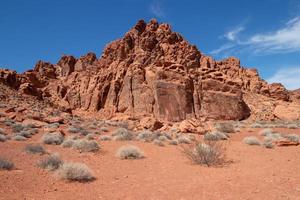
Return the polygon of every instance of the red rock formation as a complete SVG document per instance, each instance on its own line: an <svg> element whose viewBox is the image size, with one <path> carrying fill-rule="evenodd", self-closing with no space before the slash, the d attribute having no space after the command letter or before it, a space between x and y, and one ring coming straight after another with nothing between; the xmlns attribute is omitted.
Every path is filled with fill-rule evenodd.
<svg viewBox="0 0 300 200"><path fill-rule="evenodd" d="M243 99L244 94L251 93L259 94L273 99L285 101L290 100L290 93L280 84L269 84L262 80L255 69L248 69L241 67L239 59L231 57L222 61L216 61L211 57L203 55L195 46L188 43L180 34L173 32L168 24L159 24L156 20L152 20L147 24L141 19L123 38L112 42L106 46L101 57L97 59L95 54L90 53L77 59L72 56L63 56L56 65L39 61L34 69L21 75L19 87L26 92L38 96L40 91L42 97L48 99L55 104L74 110L82 110L110 115L120 113L130 116L139 117L146 116L168 121L180 121L194 118L198 119L203 118L207 119L238 120L247 119L250 115L250 109ZM1 78L7 80L10 78Z"/></svg>

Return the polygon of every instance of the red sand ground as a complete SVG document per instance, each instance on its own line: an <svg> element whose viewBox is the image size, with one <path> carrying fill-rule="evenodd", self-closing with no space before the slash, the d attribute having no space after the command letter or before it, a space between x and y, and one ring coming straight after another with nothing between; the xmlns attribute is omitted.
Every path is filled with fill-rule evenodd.
<svg viewBox="0 0 300 200"><path fill-rule="evenodd" d="M10 141L0 144L0 156L7 158L15 163L17 170L7 171L0 171L0 200L21 199L62 199L66 200L73 199L139 199L151 199L155 200L164 199L212 199L216 200L225 199L231 200L236 199L288 199L293 200L300 199L300 146L286 147L277 147L273 149L267 149L257 146L249 146L241 142L244 137L250 135L257 135L258 128L255 132L245 132L234 134L227 145L227 154L232 163L224 167L215 168L193 165L181 151L179 146L173 146L159 147L152 144L139 142L117 142L113 141L101 142L102 151L98 153L83 153L70 149L65 149L59 146L44 145L49 152L58 152L65 161L83 162L92 169L97 179L89 183L79 183L60 180L51 172L37 168L36 163L44 156L27 154L22 150L27 143L38 143L41 133L24 142ZM118 148L126 143L131 143L137 145L145 152L146 158L139 160L120 160L114 156ZM289 130L285 129L284 132L291 132L300 134L300 130Z"/></svg>

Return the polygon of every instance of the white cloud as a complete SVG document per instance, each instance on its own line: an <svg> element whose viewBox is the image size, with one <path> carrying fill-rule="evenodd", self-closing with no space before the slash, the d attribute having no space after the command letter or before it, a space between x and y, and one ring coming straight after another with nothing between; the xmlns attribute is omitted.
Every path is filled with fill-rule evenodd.
<svg viewBox="0 0 300 200"><path fill-rule="evenodd" d="M153 1L150 6L150 12L156 17L161 18L165 16L165 13L160 2L158 1Z"/></svg>
<svg viewBox="0 0 300 200"><path fill-rule="evenodd" d="M236 29L231 30L226 33L225 33L224 37L229 40L231 41L235 41L237 38L238 34L244 30L244 27L243 26L239 26L235 28Z"/></svg>
<svg viewBox="0 0 300 200"><path fill-rule="evenodd" d="M247 50L252 53L266 54L285 53L296 52L300 51L300 17L297 17L290 20L282 27L272 32L266 33L260 33L249 36L242 40L238 36L239 33L244 30L243 27L228 32L225 37L230 43L225 44L228 46L233 46L230 48L226 48L222 50L222 47L212 51L211 53L219 54L230 49L236 52L243 50Z"/></svg>
<svg viewBox="0 0 300 200"><path fill-rule="evenodd" d="M300 66L298 67L291 67L278 70L274 75L267 80L270 83L282 83L287 89L292 90L300 88Z"/></svg>

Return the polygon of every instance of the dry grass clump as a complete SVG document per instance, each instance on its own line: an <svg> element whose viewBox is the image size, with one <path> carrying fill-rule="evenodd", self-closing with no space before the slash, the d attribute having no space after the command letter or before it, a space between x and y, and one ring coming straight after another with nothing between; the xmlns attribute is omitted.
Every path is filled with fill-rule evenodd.
<svg viewBox="0 0 300 200"><path fill-rule="evenodd" d="M29 144L25 146L24 150L26 153L33 154L45 154L46 152L46 151L43 146L37 144L35 145Z"/></svg>
<svg viewBox="0 0 300 200"><path fill-rule="evenodd" d="M14 169L15 166L13 165L15 164L10 161L6 159L0 158L0 170L10 170Z"/></svg>
<svg viewBox="0 0 300 200"><path fill-rule="evenodd" d="M268 128L261 130L259 133L259 135L264 136L270 135L274 133L273 129L269 128Z"/></svg>
<svg viewBox="0 0 300 200"><path fill-rule="evenodd" d="M299 143L300 141L300 136L296 134L287 134L283 136L285 138L292 142L294 142Z"/></svg>
<svg viewBox="0 0 300 200"><path fill-rule="evenodd" d="M225 133L217 131L213 131L213 132L206 133L204 136L204 140L213 141L223 140L227 140L228 138L228 137Z"/></svg>
<svg viewBox="0 0 300 200"><path fill-rule="evenodd" d="M54 132L52 133L47 133L42 136L42 142L46 144L55 145L59 145L63 142L64 138L62 134L58 132Z"/></svg>
<svg viewBox="0 0 300 200"><path fill-rule="evenodd" d="M254 136L248 136L250 137L245 137L243 140L244 143L250 145L261 145L260 141Z"/></svg>
<svg viewBox="0 0 300 200"><path fill-rule="evenodd" d="M192 142L190 138L188 136L184 135L180 135L177 139L178 143L181 144L191 144Z"/></svg>
<svg viewBox="0 0 300 200"><path fill-rule="evenodd" d="M19 141L24 141L27 139L23 136L19 135L14 135L12 138L12 140Z"/></svg>
<svg viewBox="0 0 300 200"><path fill-rule="evenodd" d="M100 140L103 141L108 141L112 140L111 136L107 135L102 135L101 137L100 135Z"/></svg>
<svg viewBox="0 0 300 200"><path fill-rule="evenodd" d="M13 132L16 133L21 131L25 129L25 127L21 124L12 124L12 126L11 127Z"/></svg>
<svg viewBox="0 0 300 200"><path fill-rule="evenodd" d="M119 128L113 132L112 136L114 136L113 139L117 141L119 141L132 140L134 136L133 135L131 132L132 131L130 131L125 128Z"/></svg>
<svg viewBox="0 0 300 200"><path fill-rule="evenodd" d="M91 133L87 135L84 137L88 140L94 140L95 139L94 134Z"/></svg>
<svg viewBox="0 0 300 200"><path fill-rule="evenodd" d="M81 151L82 152L95 152L99 150L100 148L100 147L96 141L95 140L91 140L81 139L79 140L75 140L72 146L74 148Z"/></svg>
<svg viewBox="0 0 300 200"><path fill-rule="evenodd" d="M205 165L209 167L212 166L218 166L224 164L226 161L226 149L225 144L217 141L208 141L204 143L197 141L194 144L183 147L183 151L188 158L193 162L200 165Z"/></svg>
<svg viewBox="0 0 300 200"><path fill-rule="evenodd" d="M85 182L94 180L95 178L90 170L87 165L80 163L74 163L70 162L68 163L63 163L61 167L58 169L57 173L58 177L65 180L72 181Z"/></svg>
<svg viewBox="0 0 300 200"><path fill-rule="evenodd" d="M68 138L66 139L65 139L61 145L63 148L70 148L74 145L74 141L76 141L72 138Z"/></svg>
<svg viewBox="0 0 300 200"><path fill-rule="evenodd" d="M145 130L141 131L137 136L136 139L140 141L147 141L149 142L153 140L153 132L149 130Z"/></svg>
<svg viewBox="0 0 300 200"><path fill-rule="evenodd" d="M273 140L269 138L265 138L262 145L266 148L270 148L270 149L274 147Z"/></svg>
<svg viewBox="0 0 300 200"><path fill-rule="evenodd" d="M169 140L168 143L170 145L178 145L178 141L175 139L171 140Z"/></svg>
<svg viewBox="0 0 300 200"><path fill-rule="evenodd" d="M289 124L288 123L287 128L291 129L295 129L299 128L297 124Z"/></svg>
<svg viewBox="0 0 300 200"><path fill-rule="evenodd" d="M7 139L5 135L1 134L0 135L0 142L5 142Z"/></svg>
<svg viewBox="0 0 300 200"><path fill-rule="evenodd" d="M217 131L225 133L235 133L235 128L233 123L231 122L223 122L215 124L215 127Z"/></svg>
<svg viewBox="0 0 300 200"><path fill-rule="evenodd" d="M165 145L162 140L156 139L153 140L153 144L154 144L158 146L162 146L161 147L165 146Z"/></svg>
<svg viewBox="0 0 300 200"><path fill-rule="evenodd" d="M60 158L58 154L51 154L51 155L46 158L45 158L38 162L38 167L40 167L44 169L51 170L49 171L57 170L63 163L62 159Z"/></svg>
<svg viewBox="0 0 300 200"><path fill-rule="evenodd" d="M137 147L132 145L125 145L127 146L123 146L118 149L116 156L121 159L140 159L144 157L144 153Z"/></svg>

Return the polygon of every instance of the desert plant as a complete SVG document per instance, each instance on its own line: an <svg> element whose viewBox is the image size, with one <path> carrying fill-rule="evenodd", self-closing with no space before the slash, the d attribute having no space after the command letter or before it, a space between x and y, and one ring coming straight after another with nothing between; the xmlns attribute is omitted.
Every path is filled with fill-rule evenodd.
<svg viewBox="0 0 300 200"><path fill-rule="evenodd" d="M212 166L216 166L224 164L226 161L226 148L224 144L218 141L208 141L204 143L202 143L198 141L197 140L194 144L183 147L183 151L188 158L193 162L196 164L205 165L209 167Z"/></svg>
<svg viewBox="0 0 300 200"><path fill-rule="evenodd" d="M18 141L24 141L27 139L23 136L19 135L14 135L12 138L13 140Z"/></svg>
<svg viewBox="0 0 300 200"><path fill-rule="evenodd" d="M256 123L251 124L250 127L251 128L262 128L262 125L261 124L256 122Z"/></svg>
<svg viewBox="0 0 300 200"><path fill-rule="evenodd" d="M288 139L289 141L299 143L300 141L300 136L296 134L286 134L288 135L284 135L284 138Z"/></svg>
<svg viewBox="0 0 300 200"><path fill-rule="evenodd" d="M59 156L58 154L51 154L51 155L46 158L45 158L38 162L38 167L40 167L44 169L50 170L52 171L58 169L63 163L63 162Z"/></svg>
<svg viewBox="0 0 300 200"><path fill-rule="evenodd" d="M42 142L46 144L55 145L59 145L63 142L64 138L62 134L59 132L54 132L52 133L47 133L42 136Z"/></svg>
<svg viewBox="0 0 300 200"><path fill-rule="evenodd" d="M273 140L269 138L265 138L262 145L266 148L273 148L274 147L273 142Z"/></svg>
<svg viewBox="0 0 300 200"><path fill-rule="evenodd" d="M1 134L0 135L0 142L5 142L7 139L5 135Z"/></svg>
<svg viewBox="0 0 300 200"><path fill-rule="evenodd" d="M217 131L213 131L213 132L206 133L204 136L204 140L214 141L221 140L227 140L228 138L228 137L225 133Z"/></svg>
<svg viewBox="0 0 300 200"><path fill-rule="evenodd" d="M5 133L4 129L0 128L0 134L4 134Z"/></svg>
<svg viewBox="0 0 300 200"><path fill-rule="evenodd" d="M118 149L116 156L122 159L139 159L144 157L144 153L137 147L132 145L125 145L127 146L123 146Z"/></svg>
<svg viewBox="0 0 300 200"><path fill-rule="evenodd" d="M74 163L68 162L70 163L65 163L61 166L57 172L57 174L61 179L65 179L65 180L82 182L91 181L95 179L90 169L85 164L79 163Z"/></svg>
<svg viewBox="0 0 300 200"><path fill-rule="evenodd" d="M95 139L94 134L90 134L92 133L89 134L84 137L88 140L94 140Z"/></svg>
<svg viewBox="0 0 300 200"><path fill-rule="evenodd" d="M110 130L106 127L101 127L100 130L102 132L108 132Z"/></svg>
<svg viewBox="0 0 300 200"><path fill-rule="evenodd" d="M111 136L107 135L102 135L104 136L100 136L100 140L103 141L110 141L112 139Z"/></svg>
<svg viewBox="0 0 300 200"><path fill-rule="evenodd" d="M71 148L74 144L74 142L75 140L71 138L66 138L68 139L65 139L61 145L62 147L67 148Z"/></svg>
<svg viewBox="0 0 300 200"><path fill-rule="evenodd" d="M16 133L21 131L25 129L25 127L23 125L19 124L13 124L12 127L13 132Z"/></svg>
<svg viewBox="0 0 300 200"><path fill-rule="evenodd" d="M14 168L14 164L10 161L6 159L0 158L0 170L12 170Z"/></svg>
<svg viewBox="0 0 300 200"><path fill-rule="evenodd" d="M96 141L95 140L91 140L81 139L79 140L75 140L73 145L73 149L74 148L83 152L94 152L99 150L100 148L100 147Z"/></svg>
<svg viewBox="0 0 300 200"><path fill-rule="evenodd" d="M157 140L164 141L165 141L169 139L164 135L162 135L158 137Z"/></svg>
<svg viewBox="0 0 300 200"><path fill-rule="evenodd" d="M215 124L215 127L217 131L225 133L234 133L235 131L235 129L233 123L229 122L222 122Z"/></svg>
<svg viewBox="0 0 300 200"><path fill-rule="evenodd" d="M298 125L296 124L289 124L288 123L287 128L292 129L297 129L298 127Z"/></svg>
<svg viewBox="0 0 300 200"><path fill-rule="evenodd" d="M153 135L152 131L148 130L144 130L142 131L137 135L136 139L141 141L145 141L149 140L148 141L152 140Z"/></svg>
<svg viewBox="0 0 300 200"><path fill-rule="evenodd" d="M174 139L173 140L169 140L168 144L171 145L178 145L178 141Z"/></svg>
<svg viewBox="0 0 300 200"><path fill-rule="evenodd" d="M32 135L30 134L32 133L26 130L23 130L15 134L18 135L22 136L26 138L31 138Z"/></svg>
<svg viewBox="0 0 300 200"><path fill-rule="evenodd" d="M73 133L79 133L80 132L80 128L74 126L70 126L67 130L68 132Z"/></svg>
<svg viewBox="0 0 300 200"><path fill-rule="evenodd" d="M264 129L259 132L259 135L264 136L266 136L274 133L272 129L268 128Z"/></svg>
<svg viewBox="0 0 300 200"><path fill-rule="evenodd" d="M114 131L112 135L115 137L112 139L119 141L129 140L133 139L133 134L128 130L124 128L118 128L118 129Z"/></svg>
<svg viewBox="0 0 300 200"><path fill-rule="evenodd" d="M29 144L27 145L26 145L24 149L26 153L33 154L45 154L46 152L46 151L43 146L37 144L35 145Z"/></svg>
<svg viewBox="0 0 300 200"><path fill-rule="evenodd" d="M154 144L158 146L162 146L161 147L165 146L162 140L156 139L154 139L153 141L153 145Z"/></svg>
<svg viewBox="0 0 300 200"><path fill-rule="evenodd" d="M281 134L279 133L274 133L276 132L269 134L268 134L264 137L267 139L272 139L274 141L279 140L283 138Z"/></svg>
<svg viewBox="0 0 300 200"><path fill-rule="evenodd" d="M245 137L243 140L244 143L250 145L260 145L260 141L254 136L248 136L250 137Z"/></svg>
<svg viewBox="0 0 300 200"><path fill-rule="evenodd" d="M183 144L190 144L193 142L191 140L188 136L182 135L177 138L178 143Z"/></svg>

